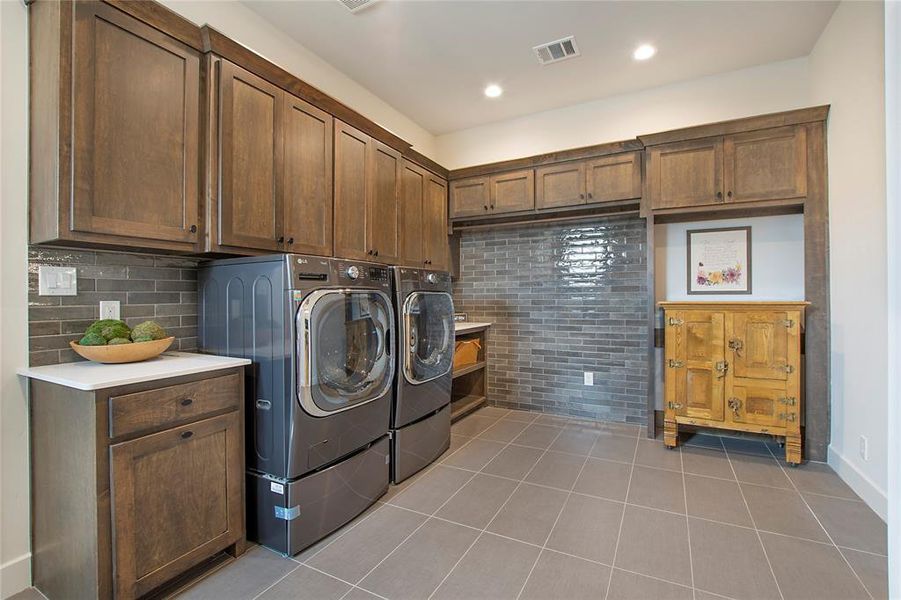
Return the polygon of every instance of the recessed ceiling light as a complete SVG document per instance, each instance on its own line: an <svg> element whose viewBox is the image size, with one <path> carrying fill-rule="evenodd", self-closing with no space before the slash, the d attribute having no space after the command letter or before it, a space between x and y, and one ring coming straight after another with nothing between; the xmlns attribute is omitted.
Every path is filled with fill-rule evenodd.
<svg viewBox="0 0 901 600"><path fill-rule="evenodd" d="M657 51L655 47L649 44L642 44L636 48L633 54L633 59L641 61L649 59L655 55Z"/></svg>
<svg viewBox="0 0 901 600"><path fill-rule="evenodd" d="M484 89L484 93L487 97L492 98L496 98L500 96L503 92L502 88L496 84L490 84Z"/></svg>

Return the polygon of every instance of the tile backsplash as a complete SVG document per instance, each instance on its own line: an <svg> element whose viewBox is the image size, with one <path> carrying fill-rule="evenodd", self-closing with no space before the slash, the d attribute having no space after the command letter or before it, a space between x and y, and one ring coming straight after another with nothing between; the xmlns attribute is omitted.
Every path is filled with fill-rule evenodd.
<svg viewBox="0 0 901 600"><path fill-rule="evenodd" d="M644 221L630 216L554 225L546 224L488 230L463 231L461 239L461 273L454 286L455 312L466 312L470 321L493 321L489 335L489 403L501 406L630 423L645 423L647 386L646 335L647 288ZM586 387L582 373L593 372L594 385Z"/></svg>
<svg viewBox="0 0 901 600"><path fill-rule="evenodd" d="M28 268L29 330L30 366L36 366L81 360L69 347L69 342L80 338L87 327L99 317L99 301L104 300L120 301L120 317L131 326L146 320L155 320L176 338L171 350L194 350L197 342L197 259L116 252L98 252L31 246L29 250ZM77 271L77 296L38 296L38 269L40 265L73 266Z"/></svg>

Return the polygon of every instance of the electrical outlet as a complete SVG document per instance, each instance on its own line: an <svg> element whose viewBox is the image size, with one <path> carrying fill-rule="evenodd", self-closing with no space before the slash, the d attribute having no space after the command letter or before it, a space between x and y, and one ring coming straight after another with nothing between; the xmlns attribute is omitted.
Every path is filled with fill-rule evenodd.
<svg viewBox="0 0 901 600"><path fill-rule="evenodd" d="M869 461L868 444L868 440L866 436L861 435L859 439L859 453L861 458L865 461Z"/></svg>
<svg viewBox="0 0 901 600"><path fill-rule="evenodd" d="M584 385L588 385L589 386L594 384L594 376L593 372L584 372Z"/></svg>
<svg viewBox="0 0 901 600"><path fill-rule="evenodd" d="M100 301L100 319L107 319L120 320L120 301Z"/></svg>

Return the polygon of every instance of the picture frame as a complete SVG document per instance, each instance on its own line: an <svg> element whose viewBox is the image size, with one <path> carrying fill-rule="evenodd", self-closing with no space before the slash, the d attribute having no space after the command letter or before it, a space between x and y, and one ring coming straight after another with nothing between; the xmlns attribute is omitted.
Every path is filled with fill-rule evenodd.
<svg viewBox="0 0 901 600"><path fill-rule="evenodd" d="M692 295L748 295L752 293L751 237L751 226L688 230L686 251L687 263L687 294Z"/></svg>

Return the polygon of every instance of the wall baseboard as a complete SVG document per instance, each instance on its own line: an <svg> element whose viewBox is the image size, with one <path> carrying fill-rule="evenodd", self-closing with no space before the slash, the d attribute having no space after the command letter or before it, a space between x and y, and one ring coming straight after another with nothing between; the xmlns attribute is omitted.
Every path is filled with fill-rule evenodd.
<svg viewBox="0 0 901 600"><path fill-rule="evenodd" d="M863 499L866 504L878 514L883 521L887 521L888 503L886 491L881 489L870 479L865 475L851 462L830 445L828 449L828 463L839 476L844 481Z"/></svg>
<svg viewBox="0 0 901 600"><path fill-rule="evenodd" d="M27 553L8 561L0 566L0 594L0 598L5 599L31 586L31 554Z"/></svg>

